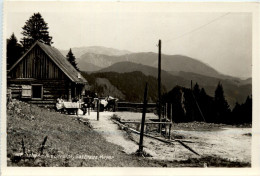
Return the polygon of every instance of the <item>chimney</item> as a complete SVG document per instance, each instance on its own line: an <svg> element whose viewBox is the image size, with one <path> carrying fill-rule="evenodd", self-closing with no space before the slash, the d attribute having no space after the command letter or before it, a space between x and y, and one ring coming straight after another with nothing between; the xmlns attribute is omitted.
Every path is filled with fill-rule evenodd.
<svg viewBox="0 0 260 176"><path fill-rule="evenodd" d="M78 74L78 78L81 78L81 74L79 72Z"/></svg>

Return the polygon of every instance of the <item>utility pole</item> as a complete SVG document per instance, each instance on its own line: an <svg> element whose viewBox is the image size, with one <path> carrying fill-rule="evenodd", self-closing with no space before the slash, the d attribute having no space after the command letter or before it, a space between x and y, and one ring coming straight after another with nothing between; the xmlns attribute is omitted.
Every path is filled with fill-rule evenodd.
<svg viewBox="0 0 260 176"><path fill-rule="evenodd" d="M161 40L159 40L158 49L158 110L159 122L161 122ZM159 133L161 133L161 124L159 124Z"/></svg>

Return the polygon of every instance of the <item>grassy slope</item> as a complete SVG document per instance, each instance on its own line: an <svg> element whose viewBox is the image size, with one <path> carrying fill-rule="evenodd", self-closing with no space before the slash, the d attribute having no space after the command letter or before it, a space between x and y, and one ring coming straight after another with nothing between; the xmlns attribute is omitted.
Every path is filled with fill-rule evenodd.
<svg viewBox="0 0 260 176"><path fill-rule="evenodd" d="M48 137L44 151L44 155L33 161L25 161L21 160L19 163L11 162L8 158L8 166L130 166L160 166L160 163L147 160L123 153L122 148L106 141L102 136L91 129L87 126L79 122L70 116L54 112L21 102L15 103L16 110L11 109L7 111L7 153L9 158L16 153L22 153L22 146L21 142L23 137L25 147L27 153L38 153L38 149L43 141L44 137L48 135ZM112 159L73 159L69 157L78 155L101 156L110 156L115 157ZM48 155L56 156L56 158L50 158ZM20 113L18 109L22 109Z"/></svg>

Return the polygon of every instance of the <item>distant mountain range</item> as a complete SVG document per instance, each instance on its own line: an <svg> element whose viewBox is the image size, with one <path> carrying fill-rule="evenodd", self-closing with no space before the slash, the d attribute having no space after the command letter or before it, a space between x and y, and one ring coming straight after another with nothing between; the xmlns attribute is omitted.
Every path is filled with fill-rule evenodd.
<svg viewBox="0 0 260 176"><path fill-rule="evenodd" d="M118 56L128 54L132 53L131 52L126 50L120 50L112 48L110 48L99 46L91 46L89 47L77 47L71 48L74 55L77 59L80 59L82 55L86 54L87 53L99 54L103 55L112 56ZM69 50L69 49L67 50L60 50L63 55L66 56Z"/></svg>
<svg viewBox="0 0 260 176"><path fill-rule="evenodd" d="M98 46L94 46L90 47L86 47L72 48L72 52L73 52L77 59L78 64L79 68L83 71L91 72L93 71L97 71L101 69L112 65L118 62L123 62L125 61L137 63L144 65L152 66L157 68L158 62L158 54L153 52L139 53L133 53L129 51L125 50L119 50L111 48L104 47ZM182 71L195 73L203 75L225 79L232 79L236 80L237 78L225 75L220 73L210 66L196 59L191 58L186 56L178 55L166 55L162 54L162 69L169 72L173 74ZM68 51L62 50L62 52L65 57Z"/></svg>
<svg viewBox="0 0 260 176"><path fill-rule="evenodd" d="M219 81L222 83L226 97L230 105L233 106L237 100L240 103L244 102L247 96L252 94L252 79L242 80L239 78L229 76L220 73L210 66L200 61L186 56L178 55L166 55L162 54L162 83L169 92L174 86L178 85L186 87L190 87L191 79L195 85L196 81L200 86L204 88L209 95L214 96L215 89ZM132 53L128 51L102 47L94 47L72 48L72 51L77 58L78 66L81 71L89 72L96 72L100 73L105 72L127 73L139 71L148 76L157 77L158 54L150 52L136 53ZM62 51L64 55L68 51ZM125 90L119 90L123 92Z"/></svg>
<svg viewBox="0 0 260 176"><path fill-rule="evenodd" d="M150 53L133 53L124 55L116 56L110 56L101 54L87 53L81 56L79 60L79 66L83 63L90 63L100 67L103 68L107 67L119 62L124 62L124 61L136 63L153 67L157 67L158 65L158 54L149 52ZM191 72L204 75L216 77L220 77L223 76L216 71L216 70L209 66L199 61L185 56L177 55L162 55L162 67L165 71L176 72L183 71L187 72ZM87 70L83 68L84 70L82 71L87 71Z"/></svg>

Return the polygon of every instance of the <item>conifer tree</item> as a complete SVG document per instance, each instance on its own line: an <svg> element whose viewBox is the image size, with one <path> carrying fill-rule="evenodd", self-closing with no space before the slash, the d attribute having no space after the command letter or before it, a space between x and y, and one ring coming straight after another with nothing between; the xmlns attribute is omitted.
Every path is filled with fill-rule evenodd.
<svg viewBox="0 0 260 176"><path fill-rule="evenodd" d="M240 124L247 123L251 124L252 122L252 98L249 96L248 96L245 102L240 105L241 104L237 103L236 104L232 111L232 123L235 124Z"/></svg>
<svg viewBox="0 0 260 176"><path fill-rule="evenodd" d="M221 83L219 82L215 91L215 95L214 100L215 104L216 116L216 121L218 122L225 123L229 122L228 116L230 115L230 109L228 104L226 100L224 95L224 91Z"/></svg>
<svg viewBox="0 0 260 176"><path fill-rule="evenodd" d="M72 64L77 71L79 71L78 67L77 66L76 59L73 53L72 52L71 48L66 56L67 60Z"/></svg>
<svg viewBox="0 0 260 176"><path fill-rule="evenodd" d="M243 106L241 106L237 101L235 105L235 106L232 111L232 123L234 124L238 124L242 122L243 121L241 115L242 117L242 112Z"/></svg>
<svg viewBox="0 0 260 176"><path fill-rule="evenodd" d="M197 82L196 83L194 86L193 91L195 97L198 98L199 98L200 88Z"/></svg>
<svg viewBox="0 0 260 176"><path fill-rule="evenodd" d="M22 38L21 42L25 51L29 49L34 42L38 40L39 41L45 44L50 45L54 42L52 42L52 38L53 37L49 36L48 28L49 30L48 25L44 20L39 12L38 13L34 13L25 23L25 25L21 28L23 29L22 33L24 37Z"/></svg>
<svg viewBox="0 0 260 176"><path fill-rule="evenodd" d="M244 113L245 117L245 118L243 122L250 123L252 123L252 97L248 96L244 104L245 114Z"/></svg>
<svg viewBox="0 0 260 176"><path fill-rule="evenodd" d="M199 104L202 112L207 123L208 122L213 122L212 116L214 116L211 114L215 112L212 111L213 107L213 98L208 95L207 94L204 88L201 88L201 90L199 96Z"/></svg>
<svg viewBox="0 0 260 176"><path fill-rule="evenodd" d="M15 37L14 33L9 37L11 38L7 39L7 69L11 68L12 65L21 57L22 53L22 49L21 45L17 42L17 38Z"/></svg>

